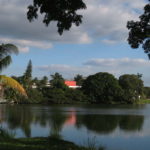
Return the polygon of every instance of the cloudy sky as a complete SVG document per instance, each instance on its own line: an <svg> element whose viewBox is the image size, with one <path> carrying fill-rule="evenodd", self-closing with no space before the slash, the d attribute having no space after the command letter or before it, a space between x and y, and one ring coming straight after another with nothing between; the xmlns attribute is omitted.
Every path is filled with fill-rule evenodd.
<svg viewBox="0 0 150 150"><path fill-rule="evenodd" d="M118 77L122 74L128 73L133 74L142 73L145 84L150 86L150 62L141 48L137 49L131 49L126 40L128 33L126 26L127 21L132 19L137 20L139 15L143 13L143 7L147 1L143 0L84 0L87 6L87 10L79 11L79 13L83 14L83 24L79 27L73 26L71 30L66 32L61 36L57 33L57 29L54 22L48 27L42 24L41 17L37 20L31 23L30 24L26 18L27 6L31 4L31 0L0 0L0 39L1 43L13 43L19 47L20 53L18 56L13 56L13 63L2 73L9 75L16 75L18 76L23 74L26 68L28 62L31 58L33 65L33 76L41 77L45 75L49 76L54 73L57 72L61 73L65 78L71 79L77 74L81 74L85 76L99 72L109 72Z"/></svg>

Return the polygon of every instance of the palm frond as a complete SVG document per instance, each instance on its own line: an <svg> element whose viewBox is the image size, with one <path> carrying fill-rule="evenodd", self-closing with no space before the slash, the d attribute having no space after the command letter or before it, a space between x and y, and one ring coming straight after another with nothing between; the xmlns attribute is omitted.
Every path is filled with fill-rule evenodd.
<svg viewBox="0 0 150 150"><path fill-rule="evenodd" d="M10 87L15 89L21 94L27 97L26 91L25 90L22 86L22 85L12 78L8 77L4 75L0 75L0 82L2 85Z"/></svg>
<svg viewBox="0 0 150 150"><path fill-rule="evenodd" d="M9 44L1 44L0 47L0 54L6 54L6 55L14 53L14 54L18 54L19 50L18 49L15 45L11 44L7 43Z"/></svg>
<svg viewBox="0 0 150 150"><path fill-rule="evenodd" d="M1 59L0 60L0 72L5 68L9 66L12 61L11 56L7 56Z"/></svg>

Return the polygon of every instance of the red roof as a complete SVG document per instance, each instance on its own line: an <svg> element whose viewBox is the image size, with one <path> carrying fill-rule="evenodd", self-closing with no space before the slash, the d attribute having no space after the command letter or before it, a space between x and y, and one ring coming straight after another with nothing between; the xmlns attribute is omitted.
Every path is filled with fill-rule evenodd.
<svg viewBox="0 0 150 150"><path fill-rule="evenodd" d="M76 81L65 81L65 84L68 86L76 86Z"/></svg>

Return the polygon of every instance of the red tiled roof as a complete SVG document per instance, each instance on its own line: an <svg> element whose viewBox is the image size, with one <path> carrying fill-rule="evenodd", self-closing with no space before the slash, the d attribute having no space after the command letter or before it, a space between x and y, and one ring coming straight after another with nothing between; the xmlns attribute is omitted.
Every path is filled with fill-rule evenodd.
<svg viewBox="0 0 150 150"><path fill-rule="evenodd" d="M76 86L76 81L65 81L65 84L68 86Z"/></svg>

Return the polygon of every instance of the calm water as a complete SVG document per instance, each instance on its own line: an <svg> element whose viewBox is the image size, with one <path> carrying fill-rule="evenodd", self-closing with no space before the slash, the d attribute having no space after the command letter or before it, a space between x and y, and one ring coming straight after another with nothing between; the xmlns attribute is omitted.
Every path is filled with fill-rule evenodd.
<svg viewBox="0 0 150 150"><path fill-rule="evenodd" d="M81 145L87 145L88 141L95 141L97 144L97 146L102 146L106 148L106 150L150 150L150 105L140 105L108 106L58 106L22 105L16 105L12 106L8 105L0 105L0 126L3 128L8 130L12 133L14 133L16 137L33 137L42 136L46 137L49 136L53 136L61 138L75 143Z"/></svg>

